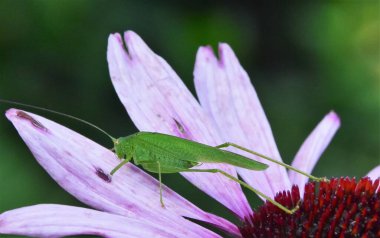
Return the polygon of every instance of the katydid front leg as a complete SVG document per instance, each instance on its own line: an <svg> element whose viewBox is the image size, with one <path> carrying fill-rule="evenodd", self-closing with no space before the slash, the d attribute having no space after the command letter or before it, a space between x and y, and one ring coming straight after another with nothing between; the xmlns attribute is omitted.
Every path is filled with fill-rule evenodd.
<svg viewBox="0 0 380 238"><path fill-rule="evenodd" d="M110 173L112 175L117 172L120 168L126 164L132 159L132 155L129 155L128 157L123 160L122 161L122 162L117 165Z"/></svg>
<svg viewBox="0 0 380 238"><path fill-rule="evenodd" d="M264 159L280 165L289 169L297 172L304 175L309 178L313 180L318 182L325 181L329 181L326 177L322 177L322 178L311 175L296 168L284 163L268 157L264 155L246 148L231 142L227 142L222 144L214 147L219 148L225 148L230 146L249 153L260 157Z"/></svg>

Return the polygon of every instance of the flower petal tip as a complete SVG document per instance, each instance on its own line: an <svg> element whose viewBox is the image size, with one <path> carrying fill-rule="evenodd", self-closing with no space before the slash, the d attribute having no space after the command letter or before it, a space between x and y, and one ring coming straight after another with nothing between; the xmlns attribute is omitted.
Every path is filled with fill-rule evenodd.
<svg viewBox="0 0 380 238"><path fill-rule="evenodd" d="M11 122L12 118L13 117L17 114L17 112L18 110L13 108L11 108L7 110L5 114L9 121L10 120Z"/></svg>
<svg viewBox="0 0 380 238"><path fill-rule="evenodd" d="M233 50L232 49L229 45L229 44L222 42L218 44L218 53L221 55L228 53L230 53L234 54Z"/></svg>
<svg viewBox="0 0 380 238"><path fill-rule="evenodd" d="M330 119L339 125L341 124L341 120L338 114L334 111L330 111L327 116L328 116L329 120Z"/></svg>
<svg viewBox="0 0 380 238"><path fill-rule="evenodd" d="M210 45L204 45L206 46L201 46L199 49L199 50L209 54L213 56L214 56L214 52L212 46Z"/></svg>
<svg viewBox="0 0 380 238"><path fill-rule="evenodd" d="M366 176L370 177L373 181L379 178L380 178L380 165L376 167L371 170Z"/></svg>
<svg viewBox="0 0 380 238"><path fill-rule="evenodd" d="M197 58L197 62L201 61L204 62L210 62L210 61L215 59L215 55L213 50L211 46L209 45L205 46L203 46L199 47L196 58Z"/></svg>
<svg viewBox="0 0 380 238"><path fill-rule="evenodd" d="M120 34L118 33L113 33L109 35L108 42L111 43L113 41L118 41L118 43L122 43L122 38Z"/></svg>
<svg viewBox="0 0 380 238"><path fill-rule="evenodd" d="M129 55L132 60L136 60L136 59L147 64L155 64L157 59L156 55L155 54L148 46L144 41L139 35L132 31L126 31L124 34L124 41Z"/></svg>
<svg viewBox="0 0 380 238"><path fill-rule="evenodd" d="M33 126L38 129L44 131L48 131L46 127L40 122L32 116L25 112L24 111L12 108L6 111L6 117L13 123L15 123L17 119L22 119L30 122L32 126Z"/></svg>
<svg viewBox="0 0 380 238"><path fill-rule="evenodd" d="M240 64L234 52L230 46L226 43L219 43L218 49L219 59L220 59L219 61L220 65L224 66L226 62L230 62L233 64L235 64L240 67Z"/></svg>
<svg viewBox="0 0 380 238"><path fill-rule="evenodd" d="M124 34L124 38L125 42L136 41L142 41L141 37L138 37L140 36L133 31L129 30L127 31L125 31Z"/></svg>

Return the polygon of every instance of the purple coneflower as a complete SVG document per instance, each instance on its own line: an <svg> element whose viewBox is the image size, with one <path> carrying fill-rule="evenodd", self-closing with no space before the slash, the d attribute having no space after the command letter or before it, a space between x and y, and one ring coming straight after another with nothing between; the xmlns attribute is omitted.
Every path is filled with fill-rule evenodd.
<svg viewBox="0 0 380 238"><path fill-rule="evenodd" d="M67 128L34 114L10 108L6 114L38 161L60 186L81 201L94 209L52 204L43 204L21 208L5 212L0 215L0 234L12 234L39 237L56 237L84 234L113 237L220 237L220 235L186 219L190 218L209 223L223 230L226 234L238 237L338 237L380 237L379 166L371 171L366 178L356 181L350 178L332 179L328 182L316 183L307 183L307 178L291 171L287 172L284 168L248 154L244 155L269 164L270 168L263 172L256 172L223 164L204 164L199 168L219 168L235 176L239 175L249 184L290 208L300 201L300 209L293 215L286 214L267 202L254 213L239 185L220 175L201 173L182 173L185 178L233 212L242 223L237 225L200 209L170 189L164 186L163 194L166 208L162 208L159 201L159 188L157 180L130 163L123 167L112 177L108 174L119 162L115 155L109 150ZM219 59L216 58L210 47L202 47L198 50L194 73L196 89L200 102L198 103L168 64L160 57L154 54L135 32L127 31L123 37L128 50L123 47L122 37L118 34L110 35L108 45L108 59L111 78L119 97L138 129L142 131L154 131L178 136L211 145L216 145L227 141L239 144L276 159L281 160L271 129L251 82L228 44L219 44ZM329 112L303 143L292 164L299 169L310 173L340 125L339 117L333 112Z"/></svg>

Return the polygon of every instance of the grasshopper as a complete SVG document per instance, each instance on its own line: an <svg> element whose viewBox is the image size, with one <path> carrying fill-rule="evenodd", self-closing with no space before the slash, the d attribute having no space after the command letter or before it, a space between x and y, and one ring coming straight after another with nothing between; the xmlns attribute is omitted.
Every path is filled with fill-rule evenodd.
<svg viewBox="0 0 380 238"><path fill-rule="evenodd" d="M236 182L269 201L288 214L292 214L299 209L298 203L293 209L289 209L268 196L255 189L246 183L220 169L200 169L196 167L203 163L223 163L251 170L261 171L267 169L268 165L251 159L238 154L220 149L230 146L257 156L295 171L304 175L315 181L323 181L327 179L319 178L306 173L286 164L236 144L228 142L214 147L193 141L165 134L153 132L138 132L125 137L115 138L99 127L89 122L76 117L48 109L21 103L0 99L0 102L24 106L68 117L79 121L97 129L109 137L112 141L114 145L112 149L121 161L109 174L113 175L124 165L131 161L136 165L140 165L147 171L158 174L160 199L161 206L164 207L162 191L162 173L197 172L218 173Z"/></svg>

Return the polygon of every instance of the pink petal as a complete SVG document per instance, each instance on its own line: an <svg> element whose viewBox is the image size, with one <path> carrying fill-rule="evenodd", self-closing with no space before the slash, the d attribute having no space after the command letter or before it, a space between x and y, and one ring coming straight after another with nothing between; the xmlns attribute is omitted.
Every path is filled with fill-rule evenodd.
<svg viewBox="0 0 380 238"><path fill-rule="evenodd" d="M150 222L141 218L129 217L102 212L89 209L62 205L57 205L43 204L16 209L0 214L0 234L7 234L28 236L37 237L57 237L77 235L95 235L101 237L139 238L154 237L160 237L164 238L173 237L220 237L212 232L205 232L197 233L200 231L189 230L177 224L168 224L164 226Z"/></svg>
<svg viewBox="0 0 380 238"><path fill-rule="evenodd" d="M220 60L217 59L210 47L202 47L198 50L194 73L196 90L202 106L218 126L220 134L223 136L224 142L232 142L240 145L281 161L281 159L269 124L259 100L247 74L240 64L232 50L227 44L219 44L219 50ZM268 169L263 172L256 172L240 168L238 168L239 174L250 184L269 196L273 197L279 191L290 188L288 177L284 168L255 156L230 148L234 152L239 153L256 160L261 161L270 165Z"/></svg>
<svg viewBox="0 0 380 238"><path fill-rule="evenodd" d="M377 166L368 173L367 176L371 178L372 181L377 180L375 179L380 178L380 166Z"/></svg>
<svg viewBox="0 0 380 238"><path fill-rule="evenodd" d="M38 161L51 176L67 191L83 202L97 209L131 217L142 217L166 225L168 221L178 223L191 229L198 226L180 217L183 216L201 220L214 224L233 233L238 233L236 226L225 220L216 216L202 211L170 189L165 187L163 193L166 208L161 208L159 200L159 186L157 180L130 163L122 168L112 177L108 174L119 162L114 153L73 131L42 117L14 109L9 109L6 115L13 124Z"/></svg>
<svg viewBox="0 0 380 238"><path fill-rule="evenodd" d="M139 36L129 30L125 35L125 41L128 48L128 54L124 48L120 34L114 34L109 37L108 54L109 67L111 78L118 95L138 129L142 131L154 131L178 136L211 145L222 143L217 132L207 116L176 74L164 60L152 52ZM209 195L229 208L241 218L250 214L251 210L240 186L236 183L220 175L201 173L181 173L187 179ZM236 176L236 172L233 167L223 164L203 164L201 168L218 168Z"/></svg>
<svg viewBox="0 0 380 238"><path fill-rule="evenodd" d="M311 173L315 165L335 134L337 130L340 126L340 120L338 116L335 112L331 112L326 115L304 142L296 155L294 160L291 166L298 168L298 169L307 173ZM300 194L303 194L304 186L309 179L305 176L293 171L289 171L289 177L292 183L299 186Z"/></svg>

